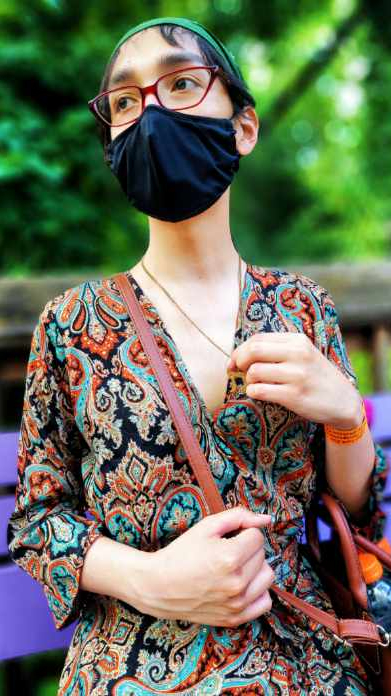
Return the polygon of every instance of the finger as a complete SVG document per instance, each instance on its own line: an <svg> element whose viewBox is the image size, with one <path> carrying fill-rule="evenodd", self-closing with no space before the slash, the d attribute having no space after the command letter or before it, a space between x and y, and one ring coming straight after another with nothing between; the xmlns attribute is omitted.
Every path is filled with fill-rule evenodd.
<svg viewBox="0 0 391 696"><path fill-rule="evenodd" d="M231 356L226 366L226 370L229 371L233 369L235 364L235 363Z"/></svg>
<svg viewBox="0 0 391 696"><path fill-rule="evenodd" d="M308 337L304 334L289 332L268 332L255 334L245 341L231 353L231 357L232 363L229 369L234 369L235 365L241 369L246 369L246 362L250 356L255 357L259 354L261 360L263 354L266 361L280 362L286 359L290 351L294 351L294 355L300 355L301 351L308 345L309 341Z"/></svg>
<svg viewBox="0 0 391 696"><path fill-rule="evenodd" d="M296 378L297 368L287 363L267 363L254 362L250 366L246 373L245 378L247 384L259 382L266 383L288 384L294 382Z"/></svg>
<svg viewBox="0 0 391 696"><path fill-rule="evenodd" d="M247 370L252 363L256 362L281 363L286 362L291 359L297 359L297 346L270 341L266 343L259 341L255 341L251 344L242 344L240 347L242 350L236 354L235 361L236 368L242 371Z"/></svg>
<svg viewBox="0 0 391 696"><path fill-rule="evenodd" d="M261 342L266 344L271 342L283 344L298 342L302 342L308 340L305 334L297 332L290 332L264 331L255 333L234 349L233 353L237 353L245 345L250 345L253 343Z"/></svg>
<svg viewBox="0 0 391 696"><path fill-rule="evenodd" d="M264 539L262 531L259 529L253 527L248 529L240 531L236 536L224 540L228 554L232 552L236 563L236 568L242 568L249 558L262 549L264 545Z"/></svg>
<svg viewBox="0 0 391 696"><path fill-rule="evenodd" d="M233 360L231 355L230 361L227 365L227 371L231 371L236 367L243 371L249 367L253 361L277 363L286 361L289 357L288 347L277 343L268 343L254 342L251 346L247 346L247 351L235 354L237 359Z"/></svg>
<svg viewBox="0 0 391 696"><path fill-rule="evenodd" d="M243 593L235 597L231 598L229 605L232 608L236 608L242 611L249 608L264 592L268 591L275 578L275 574L271 567L266 563L264 562L259 572L253 577Z"/></svg>
<svg viewBox="0 0 391 696"><path fill-rule="evenodd" d="M244 529L248 527L264 527L270 524L272 516L256 513L242 506L228 509L221 512L210 515L201 521L208 526L208 531L211 536L222 536L232 531L237 530Z"/></svg>
<svg viewBox="0 0 391 696"><path fill-rule="evenodd" d="M236 620L234 614L232 615L236 626L238 626L245 622L251 621L257 618L265 613L270 611L272 607L272 600L269 592L266 591L258 597L252 604L246 607L245 611L240 614Z"/></svg>
<svg viewBox="0 0 391 696"><path fill-rule="evenodd" d="M263 546L244 562L237 575L240 583L240 590L229 592L228 597L231 598L238 596L244 596L249 585L260 572L261 571L265 561L265 551Z"/></svg>
<svg viewBox="0 0 391 696"><path fill-rule="evenodd" d="M289 409L289 404L293 398L292 390L290 386L285 384L275 384L261 383L256 383L248 384L246 388L246 395L252 398L284 405Z"/></svg>

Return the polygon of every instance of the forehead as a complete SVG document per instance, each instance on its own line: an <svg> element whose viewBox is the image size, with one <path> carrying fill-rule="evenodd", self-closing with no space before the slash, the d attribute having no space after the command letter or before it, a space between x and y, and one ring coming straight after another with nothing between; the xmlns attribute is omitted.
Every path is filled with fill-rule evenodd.
<svg viewBox="0 0 391 696"><path fill-rule="evenodd" d="M180 27L173 35L179 46L171 46L160 33L159 26L154 26L137 33L124 42L120 48L119 54L111 69L110 84L117 82L117 77L122 75L138 79L149 79L171 69L175 69L174 60L181 58L182 63L183 54L188 54L187 63L204 64L204 60L198 47L196 39L187 32L182 32Z"/></svg>

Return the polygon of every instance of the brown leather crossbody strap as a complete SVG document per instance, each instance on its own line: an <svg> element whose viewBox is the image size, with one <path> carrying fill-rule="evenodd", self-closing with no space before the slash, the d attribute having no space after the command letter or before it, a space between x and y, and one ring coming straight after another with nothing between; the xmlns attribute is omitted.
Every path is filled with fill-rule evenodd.
<svg viewBox="0 0 391 696"><path fill-rule="evenodd" d="M313 620L329 629L342 640L354 643L360 643L377 644L381 641L377 626L374 622L357 619L339 619L325 611L317 608L293 594L282 589L273 584L271 589L281 598L289 604L299 610Z"/></svg>
<svg viewBox="0 0 391 696"><path fill-rule="evenodd" d="M205 501L211 513L223 511L225 507L215 482L210 472L207 461L202 452L192 426L178 396L169 371L164 361L149 325L145 318L133 289L125 274L120 273L113 276L121 292L129 312L135 324L144 350L154 370L161 389L198 482L205 497Z"/></svg>
<svg viewBox="0 0 391 696"><path fill-rule="evenodd" d="M325 492L321 496L323 502L329 513L333 522L339 538L339 542L341 546L342 554L345 560L348 582L350 589L357 604L365 610L369 609L368 608L367 590L353 536L345 515L339 503L329 494Z"/></svg>
<svg viewBox="0 0 391 696"><path fill-rule="evenodd" d="M225 506L209 468L208 463L196 437L191 423L178 397L171 375L159 349L154 335L144 315L132 286L124 273L117 273L113 277L121 293L129 313L134 322L144 350L154 371L188 458L202 491L209 510L212 514L225 510ZM271 588L278 596L313 620L329 629L342 640L373 644L382 643L377 627L373 622L353 619L341 620L273 584Z"/></svg>

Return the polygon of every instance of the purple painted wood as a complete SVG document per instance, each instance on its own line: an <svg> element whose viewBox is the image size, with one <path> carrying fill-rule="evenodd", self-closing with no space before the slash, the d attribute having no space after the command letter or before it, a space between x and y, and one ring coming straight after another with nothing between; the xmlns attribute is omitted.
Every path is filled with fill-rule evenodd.
<svg viewBox="0 0 391 696"><path fill-rule="evenodd" d="M0 556L8 556L8 547L6 541L6 536L7 526L8 520L15 507L15 500L14 496L7 496L3 497L0 497Z"/></svg>
<svg viewBox="0 0 391 696"><path fill-rule="evenodd" d="M383 440L386 441L391 441L391 394L387 393L371 394L367 398L371 402L373 409L373 416L372 414L373 421L371 425L371 431L375 441L377 441L381 444Z"/></svg>
<svg viewBox="0 0 391 696"><path fill-rule="evenodd" d="M387 499L391 499L391 447L383 447L383 450L389 463L390 471L387 477L386 483L384 491L384 494Z"/></svg>
<svg viewBox="0 0 391 696"><path fill-rule="evenodd" d="M390 473L387 478L384 494L386 498L391 498L391 394L387 393L378 393L366 397L370 404L372 420L371 425L371 430L374 440L380 444L390 464Z"/></svg>
<svg viewBox="0 0 391 696"><path fill-rule="evenodd" d="M27 573L12 561L0 566L0 661L29 654L68 647L76 622L61 631L56 629L42 586ZM19 432L0 433L0 486L15 486L17 474L17 452ZM0 556L8 556L8 549L6 535L8 520L15 507L15 494L9 494L0 497Z"/></svg>
<svg viewBox="0 0 391 696"><path fill-rule="evenodd" d="M10 432L4 433L3 431L0 435L0 485L15 485L17 464L17 452L19 433L17 432Z"/></svg>
<svg viewBox="0 0 391 696"><path fill-rule="evenodd" d="M323 541L329 539L331 536L331 528L325 523L321 520L318 520L319 538Z"/></svg>
<svg viewBox="0 0 391 696"><path fill-rule="evenodd" d="M387 502L382 505L382 508L386 514L386 518L385 531L384 535L390 542L391 544L391 503Z"/></svg>
<svg viewBox="0 0 391 696"><path fill-rule="evenodd" d="M61 630L56 629L42 587L24 571L14 564L0 566L0 661L29 654L58 649L66 649L69 645L74 630L76 626L76 622Z"/></svg>

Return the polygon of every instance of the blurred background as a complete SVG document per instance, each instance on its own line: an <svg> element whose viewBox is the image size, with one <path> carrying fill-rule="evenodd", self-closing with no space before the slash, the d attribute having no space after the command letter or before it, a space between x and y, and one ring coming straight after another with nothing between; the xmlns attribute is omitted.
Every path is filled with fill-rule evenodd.
<svg viewBox="0 0 391 696"><path fill-rule="evenodd" d="M260 138L253 154L243 159L231 190L231 230L240 254L251 263L289 268L307 273L330 291L336 302L347 347L363 394L391 390L390 328L391 320L391 10L390 0L269 0L128 0L81 2L77 0L0 0L0 75L2 110L0 125L1 232L0 241L0 430L11 431L19 428L25 367L33 328L46 301L80 281L124 270L137 262L147 246L147 217L130 207L104 161L94 122L86 101L97 94L105 64L116 42L131 25L155 16L188 16L205 24L225 42L241 66L260 116ZM56 652L24 658L16 666L39 696L55 694L64 653ZM0 668L0 693L4 693L5 662Z"/></svg>

